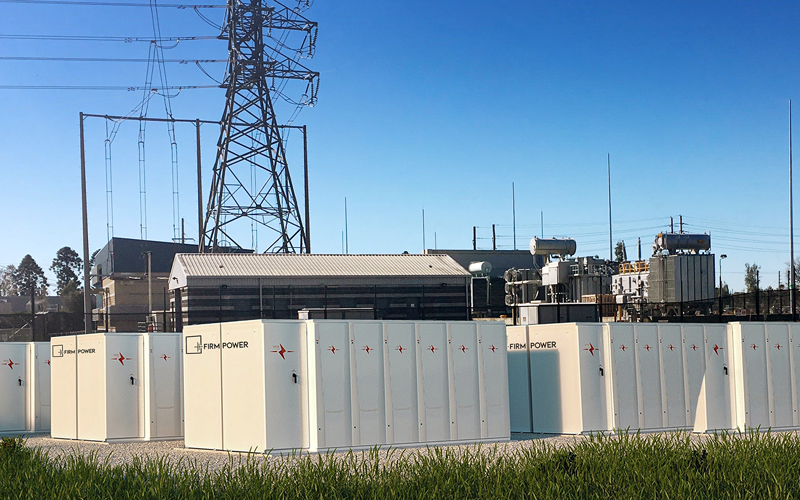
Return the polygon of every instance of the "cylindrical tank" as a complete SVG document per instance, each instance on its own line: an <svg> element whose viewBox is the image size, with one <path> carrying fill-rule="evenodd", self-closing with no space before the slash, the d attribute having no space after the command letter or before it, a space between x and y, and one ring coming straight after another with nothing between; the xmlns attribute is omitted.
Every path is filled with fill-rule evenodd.
<svg viewBox="0 0 800 500"><path fill-rule="evenodd" d="M572 255L576 253L576 243L574 239L568 238L557 239L559 238L543 239L534 237L530 243L530 252L534 255Z"/></svg>
<svg viewBox="0 0 800 500"><path fill-rule="evenodd" d="M687 250L696 252L709 250L711 245L710 239L710 235L706 234L686 234L664 233L660 233L656 236L655 243L656 251L665 250L671 253L682 250Z"/></svg>
<svg viewBox="0 0 800 500"><path fill-rule="evenodd" d="M469 264L468 271L474 274L489 274L492 269L492 264L486 261L479 261L477 262L472 262Z"/></svg>

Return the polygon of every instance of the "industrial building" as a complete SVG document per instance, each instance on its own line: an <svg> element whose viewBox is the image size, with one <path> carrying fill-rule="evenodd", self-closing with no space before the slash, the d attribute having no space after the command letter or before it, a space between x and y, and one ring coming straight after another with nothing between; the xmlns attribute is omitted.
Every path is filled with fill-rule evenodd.
<svg viewBox="0 0 800 500"><path fill-rule="evenodd" d="M168 283L173 295L177 331L185 325L253 319L297 319L301 316L324 319L339 318L345 319L358 318L394 320L468 320L470 315L469 302L470 273L447 255L324 255L302 254L176 254Z"/></svg>
<svg viewBox="0 0 800 500"><path fill-rule="evenodd" d="M93 319L99 332L134 332L139 330L141 325L145 325L153 309L163 310L167 297L167 281L173 259L176 253L197 251L197 245L122 238L114 237L95 256L94 264L90 271L92 288L97 296L97 308L93 310ZM150 272L148 276L148 264Z"/></svg>

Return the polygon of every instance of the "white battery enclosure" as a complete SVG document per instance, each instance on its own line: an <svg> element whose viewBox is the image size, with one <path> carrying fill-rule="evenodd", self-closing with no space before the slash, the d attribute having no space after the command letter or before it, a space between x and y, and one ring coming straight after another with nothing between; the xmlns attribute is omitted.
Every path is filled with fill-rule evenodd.
<svg viewBox="0 0 800 500"><path fill-rule="evenodd" d="M184 358L186 447L239 451L289 452L293 450L313 451L370 447L378 445L411 446L423 443L440 443L509 440L508 389L504 325L487 322L452 322L344 320L256 320L230 323L188 326L184 330ZM221 349L218 338L221 329L223 337Z"/></svg>
<svg viewBox="0 0 800 500"><path fill-rule="evenodd" d="M52 412L52 437L96 441L126 441L168 439L179 439L182 435L181 396L179 334L161 333L99 333L57 337L51 338Z"/></svg>

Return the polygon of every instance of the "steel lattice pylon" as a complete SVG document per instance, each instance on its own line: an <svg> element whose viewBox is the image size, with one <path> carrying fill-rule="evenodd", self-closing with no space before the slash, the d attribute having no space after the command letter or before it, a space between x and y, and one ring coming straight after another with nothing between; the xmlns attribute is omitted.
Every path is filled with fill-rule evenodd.
<svg viewBox="0 0 800 500"><path fill-rule="evenodd" d="M235 236L235 227L243 222L250 222L268 230L268 244L265 251L279 253L308 253L309 238L292 181L286 157L282 129L277 120L272 100L279 96L298 106L315 104L319 76L296 61L297 57L313 55L317 24L302 17L300 6L308 6L308 0L301 1L297 8L292 9L273 1L271 6L260 0L253 0L247 3L235 0L229 0L223 36L229 40L229 61L224 86L228 89L203 229L205 251L218 251L225 240L229 246L243 248ZM289 101L284 92L285 84L292 80L306 81L306 91L298 102ZM288 45L289 34L298 33L303 35L301 45L291 50ZM266 180L254 185L249 175L251 171L260 171ZM281 51L295 50L295 57L287 57Z"/></svg>

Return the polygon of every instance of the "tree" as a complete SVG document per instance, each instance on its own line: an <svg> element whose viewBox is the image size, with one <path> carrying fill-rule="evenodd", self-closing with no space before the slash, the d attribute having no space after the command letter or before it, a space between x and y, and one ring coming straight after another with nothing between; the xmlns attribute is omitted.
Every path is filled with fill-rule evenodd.
<svg viewBox="0 0 800 500"><path fill-rule="evenodd" d="M800 257L796 257L794 265L795 271L795 277L797 282L800 282ZM791 285L791 268L788 262L786 262L786 271L785 269L786 277L786 281L787 285Z"/></svg>
<svg viewBox="0 0 800 500"><path fill-rule="evenodd" d="M9 265L7 266L0 266L0 296L19 296L19 291L14 278L14 274L17 268L13 265Z"/></svg>
<svg viewBox="0 0 800 500"><path fill-rule="evenodd" d="M65 312L83 312L84 305L83 302L83 294L82 292L75 283L68 283L60 293L60 294Z"/></svg>
<svg viewBox="0 0 800 500"><path fill-rule="evenodd" d="M47 295L48 284L44 272L31 256L29 253L22 260L19 265L15 270L13 275L13 279L16 285L20 295L30 295L32 291L38 291L40 295Z"/></svg>
<svg viewBox="0 0 800 500"><path fill-rule="evenodd" d="M58 250L57 254L50 268L55 273L57 280L57 292L59 296L63 296L64 292L70 284L75 286L69 287L71 293L80 290L80 281L78 277L82 270L82 260L74 250L67 246Z"/></svg>
<svg viewBox="0 0 800 500"><path fill-rule="evenodd" d="M760 267L755 263L751 265L745 262L745 279L744 277L745 291L748 293L752 293L758 291L759 287L759 273Z"/></svg>
<svg viewBox="0 0 800 500"><path fill-rule="evenodd" d="M614 252L616 262L626 262L627 258L625 245L623 240L619 240L616 244Z"/></svg>

